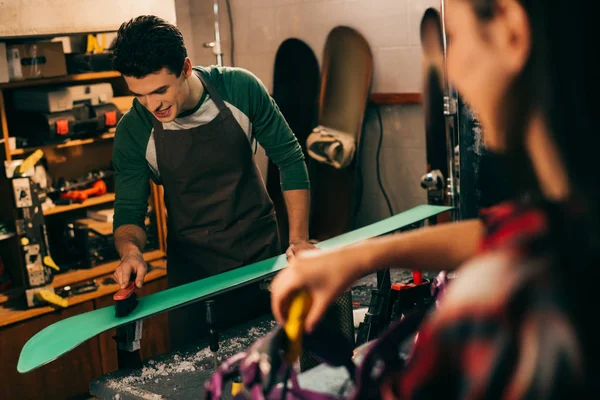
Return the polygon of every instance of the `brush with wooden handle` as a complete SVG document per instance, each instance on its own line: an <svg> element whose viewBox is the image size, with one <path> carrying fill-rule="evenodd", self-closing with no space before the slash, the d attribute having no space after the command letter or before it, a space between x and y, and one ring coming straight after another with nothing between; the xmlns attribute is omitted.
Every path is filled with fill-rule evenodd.
<svg viewBox="0 0 600 400"><path fill-rule="evenodd" d="M138 303L137 297L138 297L135 291L135 279L132 275L130 284L124 289L119 290L113 295L113 299L116 301L115 306L115 314L117 318L121 318L126 316L130 314L136 307Z"/></svg>

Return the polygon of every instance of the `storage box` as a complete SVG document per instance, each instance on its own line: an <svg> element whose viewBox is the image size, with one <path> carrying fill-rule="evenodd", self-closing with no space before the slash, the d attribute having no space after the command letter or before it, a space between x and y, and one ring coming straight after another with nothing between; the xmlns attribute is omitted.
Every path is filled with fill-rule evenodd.
<svg viewBox="0 0 600 400"><path fill-rule="evenodd" d="M24 89L16 90L13 94L13 99L16 111L35 111L47 113L52 113L72 110L75 105L86 104L94 106L110 103L113 97L113 90L110 83L100 83L96 84L61 87Z"/></svg>
<svg viewBox="0 0 600 400"><path fill-rule="evenodd" d="M93 220L102 222L107 223L111 223L113 222L114 214L114 209L104 209L100 210L88 210L87 213L87 217L92 219Z"/></svg>
<svg viewBox="0 0 600 400"><path fill-rule="evenodd" d="M99 83L95 84L73 86L67 87L74 104L87 104L95 106L102 104L106 104L112 101L114 95L111 83Z"/></svg>
<svg viewBox="0 0 600 400"><path fill-rule="evenodd" d="M16 111L35 111L49 113L68 111L73 109L73 99L70 92L67 87L48 89L44 88L22 89L13 91L13 100Z"/></svg>
<svg viewBox="0 0 600 400"><path fill-rule="evenodd" d="M33 43L11 45L7 48L9 75L11 81L16 80L41 78L62 76L67 74L65 58L61 42L37 42Z"/></svg>
<svg viewBox="0 0 600 400"><path fill-rule="evenodd" d="M7 55L7 51L6 44L4 43L0 43L0 83L4 83L9 82L9 73Z"/></svg>

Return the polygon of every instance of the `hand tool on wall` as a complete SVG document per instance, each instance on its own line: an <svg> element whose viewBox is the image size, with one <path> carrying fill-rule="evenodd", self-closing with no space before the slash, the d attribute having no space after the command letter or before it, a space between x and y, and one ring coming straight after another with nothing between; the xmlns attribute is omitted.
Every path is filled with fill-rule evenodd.
<svg viewBox="0 0 600 400"><path fill-rule="evenodd" d="M16 167L13 173L13 177L19 177L24 176L24 174L32 168L33 168L36 163L44 156L44 154L41 149L37 149L37 150L25 159L20 165Z"/></svg>
<svg viewBox="0 0 600 400"><path fill-rule="evenodd" d="M88 293L98 290L98 284L93 280L89 280L83 282L71 285L67 285L57 290L57 294L63 297L66 297Z"/></svg>
<svg viewBox="0 0 600 400"><path fill-rule="evenodd" d="M62 177L59 177L52 186L47 189L47 193L57 198L59 194L73 190L85 188L99 180L105 180L114 176L114 171L112 171L112 167L107 167L109 168L91 171L84 176L74 179L66 179Z"/></svg>
<svg viewBox="0 0 600 400"><path fill-rule="evenodd" d="M50 253L44 216L39 195L41 191L39 184L35 182L33 175L34 168L45 154L39 148L22 161L5 162L6 177L10 179L13 191L15 211L15 229L19 241L26 279L25 284L26 288L25 293L28 307L50 304L66 308L68 302L56 294L53 287L49 284L53 281L52 269L59 271L60 269L53 260Z"/></svg>
<svg viewBox="0 0 600 400"><path fill-rule="evenodd" d="M61 199L70 199L76 202L82 203L89 198L87 197L95 196L99 196L103 195L107 193L107 188L106 183L102 180L97 180L91 188L82 190L76 190L61 194Z"/></svg>
<svg viewBox="0 0 600 400"><path fill-rule="evenodd" d="M68 300L63 298L59 296L51 290L45 289L36 292L35 295L38 301L43 302L54 305L64 308L68 306Z"/></svg>

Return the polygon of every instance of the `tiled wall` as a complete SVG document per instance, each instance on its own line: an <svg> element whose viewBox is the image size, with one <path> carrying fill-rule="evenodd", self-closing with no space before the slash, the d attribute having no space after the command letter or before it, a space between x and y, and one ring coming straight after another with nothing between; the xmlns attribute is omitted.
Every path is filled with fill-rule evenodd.
<svg viewBox="0 0 600 400"><path fill-rule="evenodd" d="M68 0L11 0L7 1L0 1L0 37L13 37L91 32L115 31L123 21L143 13L154 14L164 18L170 22L176 23L174 0L116 0L94 1Z"/></svg>
<svg viewBox="0 0 600 400"><path fill-rule="evenodd" d="M233 18L235 46L235 65L251 70L272 90L273 63L278 46L287 38L295 37L303 40L313 49L320 63L327 33L337 25L351 26L363 34L372 48L374 59L374 77L372 91L392 93L417 92L421 91L421 60L419 36L420 19L427 7L439 8L440 0L230 0ZM426 168L423 112L420 106L380 106L383 123L383 144L379 162L382 179L396 213L426 201L426 195L419 185L419 180ZM359 226L388 216L387 206L376 179L376 154L380 131L376 111L372 106L368 111L361 159L364 179L362 208L358 216ZM186 39L194 63L204 65L215 64L215 56L202 45L214 39L213 0L177 0L177 18ZM230 65L229 27L225 1L221 0L221 33L226 65Z"/></svg>

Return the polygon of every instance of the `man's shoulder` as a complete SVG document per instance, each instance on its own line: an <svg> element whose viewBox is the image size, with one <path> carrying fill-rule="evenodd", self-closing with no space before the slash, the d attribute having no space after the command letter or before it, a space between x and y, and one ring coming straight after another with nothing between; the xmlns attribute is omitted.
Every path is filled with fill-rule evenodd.
<svg viewBox="0 0 600 400"><path fill-rule="evenodd" d="M130 157L134 156L143 158L152 132L152 115L134 98L132 106L122 117L116 127L113 151L114 157L118 157L121 155L125 157Z"/></svg>
<svg viewBox="0 0 600 400"><path fill-rule="evenodd" d="M268 94L266 88L257 76L250 71L243 68L236 67L218 66L212 66L208 67L196 67L203 75L216 89L223 100L236 108L251 119L257 104L261 102Z"/></svg>
<svg viewBox="0 0 600 400"><path fill-rule="evenodd" d="M196 66L195 69L202 73L204 77L211 81L211 83L219 85L229 85L232 83L241 84L255 83L261 83L257 76L250 71L246 69L238 67L222 66L214 66Z"/></svg>
<svg viewBox="0 0 600 400"><path fill-rule="evenodd" d="M152 130L152 115L134 98L131 108L126 112L125 112L117 125L116 129L115 138L120 140L125 139L138 139L135 141L148 141Z"/></svg>
<svg viewBox="0 0 600 400"><path fill-rule="evenodd" d="M238 106L247 107L249 99L258 95L260 96L266 92L266 88L260 79L250 71L244 68L223 66L210 66L208 67L194 67L214 86L225 101Z"/></svg>

